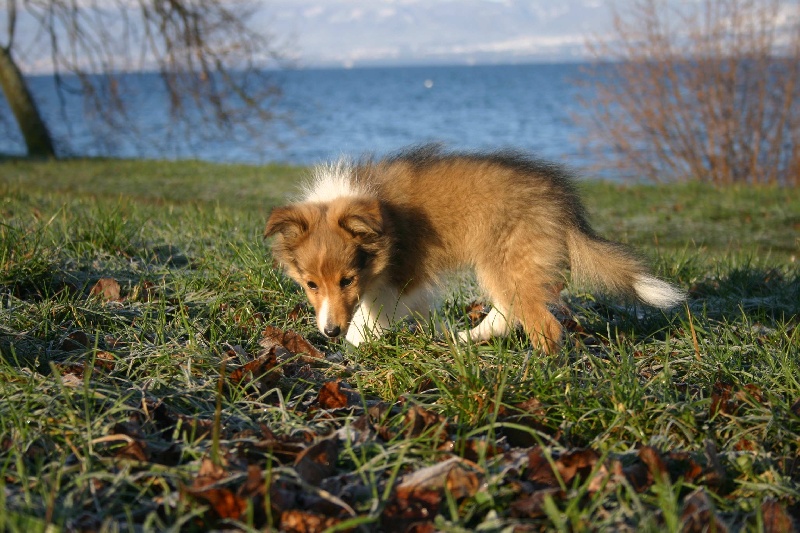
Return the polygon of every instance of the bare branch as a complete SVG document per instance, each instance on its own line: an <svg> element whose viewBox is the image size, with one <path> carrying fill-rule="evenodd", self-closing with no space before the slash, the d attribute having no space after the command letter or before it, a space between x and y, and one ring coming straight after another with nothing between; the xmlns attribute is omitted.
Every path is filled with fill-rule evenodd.
<svg viewBox="0 0 800 533"><path fill-rule="evenodd" d="M64 95L74 90L83 95L85 111L118 132L129 132L129 100L131 71L155 70L161 78L173 124L195 125L201 123L214 126L194 129L220 134L242 125L258 129L258 122L275 119L271 109L279 93L265 70L270 65L280 64L282 53L269 38L249 27L247 22L255 11L247 0L22 0L26 13L42 33L41 41L48 48L62 109L62 118L66 119ZM77 83L66 83L68 73ZM16 0L9 0L9 6L16 6Z"/></svg>
<svg viewBox="0 0 800 533"><path fill-rule="evenodd" d="M656 0L634 0L626 14L614 13L614 39L593 41L591 49L596 58L595 73L597 100L585 103L589 113L586 122L598 139L608 139L616 154L611 164L623 171L653 180L700 179L720 183L770 183L799 184L797 169L800 128L800 9L786 18L785 5L776 0L708 0L678 4Z"/></svg>

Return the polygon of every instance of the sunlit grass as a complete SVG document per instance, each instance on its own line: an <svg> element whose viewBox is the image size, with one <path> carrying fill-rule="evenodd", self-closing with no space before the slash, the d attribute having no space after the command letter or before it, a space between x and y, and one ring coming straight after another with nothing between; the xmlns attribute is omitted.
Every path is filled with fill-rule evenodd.
<svg viewBox="0 0 800 533"><path fill-rule="evenodd" d="M800 271L797 265L800 201L797 191L784 189L716 189L695 185L649 187L585 184L586 200L600 233L638 246L664 278L674 280L691 294L687 307L669 313L631 308L572 286L564 295L573 325L561 352L548 357L532 350L522 334L479 345L460 345L406 324L356 349L322 339L297 287L273 267L261 234L267 210L286 196L303 169L276 167L232 167L194 163L91 161L40 163L9 161L0 166L0 458L0 529L43 529L49 522L68 529L164 529L264 526L257 508L236 520L212 521L206 504L182 493L196 478L202 459L213 456L214 421L219 414L219 447L232 472L238 460L260 466L266 479L297 479L287 450L259 447L268 431L300 448L317 439L338 435L337 482L356 491L345 494L350 511L329 498L327 505L367 531L380 527L397 478L455 455L467 458L482 472L484 485L470 498L444 498L433 524L442 530L517 528L647 530L681 527L687 494L705 486L721 519L734 528L756 528L769 497L796 511L800 495L800 472L797 465L800 419L795 403L800 397ZM713 454L723 478L659 479L640 493L624 478L608 477L604 485L579 477L563 488L563 496L544 498L537 517L511 510L522 494L534 493L518 455L539 444L550 459L575 449L591 449L603 459L596 466L632 464L642 446L688 454L707 468ZM219 376L255 358L265 325L298 331L328 355L313 365L290 360L293 370L268 387L227 384L217 413ZM314 403L322 382L343 379L364 404L325 414ZM468 281L450 290L440 311L448 322L466 326L464 307L479 295ZM108 302L89 294L99 278L113 278L120 284L121 300ZM124 436L138 431L149 459L141 461ZM323 488L302 485L305 494L334 494L337 485L327 479ZM411 412L418 407L434 420L415 429ZM363 438L362 413L384 433ZM526 402L534 406L524 418L513 414L513 406ZM729 392L719 408L720 386Z"/></svg>

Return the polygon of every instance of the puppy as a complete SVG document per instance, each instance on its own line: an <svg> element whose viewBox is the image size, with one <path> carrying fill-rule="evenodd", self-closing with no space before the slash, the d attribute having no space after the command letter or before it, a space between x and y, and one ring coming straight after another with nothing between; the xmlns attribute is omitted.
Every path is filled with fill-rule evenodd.
<svg viewBox="0 0 800 533"><path fill-rule="evenodd" d="M563 329L547 307L558 300L564 268L569 267L573 278L655 307L668 308L684 300L682 291L652 276L642 262L623 246L601 238L591 229L580 200L568 174L560 167L513 152L479 153L452 153L424 145L378 161L367 160L354 165L345 161L318 167L301 201L274 209L269 216L264 237L273 237L273 255L303 288L315 309L318 327L329 339L344 335L354 346L385 331L392 322L408 316L427 319L437 284L445 273L466 267L474 269L478 281L494 305L484 320L473 329L458 334L460 339L478 341L507 334L516 324L521 324L534 346L550 353L558 349Z"/></svg>

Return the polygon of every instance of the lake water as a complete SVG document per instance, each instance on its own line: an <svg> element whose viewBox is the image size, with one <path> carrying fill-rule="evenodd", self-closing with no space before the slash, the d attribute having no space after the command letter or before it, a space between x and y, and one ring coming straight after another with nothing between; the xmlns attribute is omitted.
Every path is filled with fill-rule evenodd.
<svg viewBox="0 0 800 533"><path fill-rule="evenodd" d="M132 114L130 127L138 132L136 138L118 135L84 116L82 100L69 94L61 106L49 77L31 77L30 82L63 155L90 156L106 155L139 158L196 158L220 162L263 163L273 161L307 164L344 155L383 154L411 144L439 141L454 149L493 149L512 146L581 169L593 162L581 146L582 130L573 122L574 115L586 112L578 102L580 96L591 99L591 89L576 83L582 76L580 64L549 65L413 67L325 70L299 70L274 73L274 79L284 92L275 110L290 120L271 123L255 136L243 130L221 138L206 131L176 132L169 122L166 99L154 74L131 75L136 112ZM0 128L0 153L24 154L21 135L7 124ZM3 102L0 113L11 117Z"/></svg>

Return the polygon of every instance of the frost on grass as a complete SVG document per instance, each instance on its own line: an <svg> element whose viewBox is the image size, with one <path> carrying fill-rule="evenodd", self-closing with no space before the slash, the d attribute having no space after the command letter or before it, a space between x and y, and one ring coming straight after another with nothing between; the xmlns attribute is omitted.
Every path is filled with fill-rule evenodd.
<svg viewBox="0 0 800 533"><path fill-rule="evenodd" d="M401 324L384 337L353 350L321 339L299 291L270 266L269 256L254 244L258 214L201 205L137 206L99 234L93 200L82 199L62 210L65 198L34 197L36 207L57 214L48 227L28 228L32 217L18 217L10 223L26 230L4 240L10 252L0 258L0 458L7 529L44 529L49 521L66 530L140 529L321 531L330 528L358 531L509 530L698 530L711 524L717 529L791 531L799 515L800 468L796 459L800 430L800 391L797 387L800 283L795 267L764 268L707 257L706 250L664 259L661 274L689 289L689 305L670 314L641 313L591 295L567 295L570 307L556 311L569 335L559 356L542 357L519 335L464 348ZM462 327L482 319L485 310L468 282L446 297L441 313ZM192 261L163 260L158 245L141 248L139 242L169 242ZM130 218L142 232L121 239L114 235ZM3 213L28 212L13 197ZM649 243L653 225L641 224Z"/></svg>

